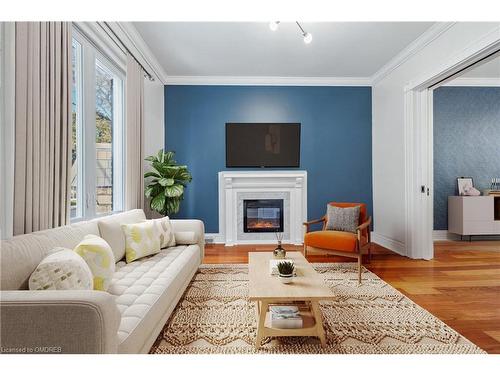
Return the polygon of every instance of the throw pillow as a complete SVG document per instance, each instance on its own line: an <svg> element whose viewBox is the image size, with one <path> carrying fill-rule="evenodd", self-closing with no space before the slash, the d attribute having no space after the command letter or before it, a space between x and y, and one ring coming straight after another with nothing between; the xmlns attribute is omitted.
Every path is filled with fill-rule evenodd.
<svg viewBox="0 0 500 375"><path fill-rule="evenodd" d="M161 248L165 248L169 247L176 246L176 240L173 229L172 225L168 216L158 219L152 220L157 224L160 235Z"/></svg>
<svg viewBox="0 0 500 375"><path fill-rule="evenodd" d="M180 232L175 232L175 240L176 244L185 245L190 245L197 244L199 239L197 234L195 232L191 231L178 231Z"/></svg>
<svg viewBox="0 0 500 375"><path fill-rule="evenodd" d="M100 236L109 244L114 254L115 263L123 259L125 255L125 237L121 225L126 224L131 224L141 222L146 220L145 214L142 210L137 209L109 216L98 220L98 224Z"/></svg>
<svg viewBox="0 0 500 375"><path fill-rule="evenodd" d="M55 248L50 254L43 259L29 278L29 290L93 290L93 276L89 267L82 257L70 249L62 248Z"/></svg>
<svg viewBox="0 0 500 375"><path fill-rule="evenodd" d="M160 236L157 223L153 220L149 220L144 222L133 224L125 224L121 226L125 235L125 258L127 263L128 263L146 256L152 255L160 252Z"/></svg>
<svg viewBox="0 0 500 375"><path fill-rule="evenodd" d="M327 219L326 230L334 230L348 232L355 232L359 224L360 206L351 207L343 208L331 205L327 205Z"/></svg>
<svg viewBox="0 0 500 375"><path fill-rule="evenodd" d="M88 235L75 247L74 251L83 258L91 270L93 277L94 290L107 291L114 273L115 269L114 255L112 250L108 243L103 239L95 235Z"/></svg>

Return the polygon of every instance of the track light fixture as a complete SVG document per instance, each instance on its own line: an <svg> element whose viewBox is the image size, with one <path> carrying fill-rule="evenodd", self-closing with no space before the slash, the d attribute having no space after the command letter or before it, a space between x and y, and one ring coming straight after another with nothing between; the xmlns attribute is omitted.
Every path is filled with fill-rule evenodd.
<svg viewBox="0 0 500 375"><path fill-rule="evenodd" d="M276 31L278 29L280 22L281 21L272 21L271 23L270 21L269 27L271 30L272 31Z"/></svg>
<svg viewBox="0 0 500 375"><path fill-rule="evenodd" d="M303 40L305 44L309 44L311 43L313 38L311 34L305 31L298 21L296 21L296 23L299 28L303 38ZM280 21L273 21L269 23L269 27L271 31L276 31L279 27Z"/></svg>
<svg viewBox="0 0 500 375"><path fill-rule="evenodd" d="M306 44L310 44L312 41L312 34L309 33L304 30L298 21L296 21L296 23L300 30L302 34L304 43Z"/></svg>

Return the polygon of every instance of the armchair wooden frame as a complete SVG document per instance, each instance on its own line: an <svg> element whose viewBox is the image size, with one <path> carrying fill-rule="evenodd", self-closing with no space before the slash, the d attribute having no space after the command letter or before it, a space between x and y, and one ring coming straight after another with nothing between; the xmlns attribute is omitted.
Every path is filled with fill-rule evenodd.
<svg viewBox="0 0 500 375"><path fill-rule="evenodd" d="M304 243L304 257L307 257L307 250L314 249L334 255L358 259L358 282L361 283L362 259L363 253L366 249L368 256L368 264L371 260L371 236L370 227L372 219L369 216L368 219L356 228L356 243L355 252L351 253L346 251L327 249L321 249L308 246ZM325 214L322 218L302 223L306 228L305 233L310 232L311 225L323 223L322 230L326 229L327 216ZM367 239L366 243L363 243L362 238L362 234L365 229L367 233Z"/></svg>

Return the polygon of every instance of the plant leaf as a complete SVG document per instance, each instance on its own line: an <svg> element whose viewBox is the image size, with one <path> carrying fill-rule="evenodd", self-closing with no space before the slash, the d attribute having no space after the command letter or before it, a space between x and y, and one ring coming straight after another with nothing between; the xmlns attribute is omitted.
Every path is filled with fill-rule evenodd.
<svg viewBox="0 0 500 375"><path fill-rule="evenodd" d="M172 186L174 183L175 182L174 179L170 178L169 178L163 177L165 178L161 178L158 182L161 186Z"/></svg>
<svg viewBox="0 0 500 375"><path fill-rule="evenodd" d="M183 194L184 190L184 186L179 184L175 184L175 185L165 187L165 196L171 198L177 198L181 196Z"/></svg>
<svg viewBox="0 0 500 375"><path fill-rule="evenodd" d="M144 174L144 178L153 177L161 178L160 174L154 171L149 171Z"/></svg>
<svg viewBox="0 0 500 375"><path fill-rule="evenodd" d="M166 208L165 206L166 198L164 194L160 193L157 195L151 200L150 205L151 209L160 213L164 213Z"/></svg>

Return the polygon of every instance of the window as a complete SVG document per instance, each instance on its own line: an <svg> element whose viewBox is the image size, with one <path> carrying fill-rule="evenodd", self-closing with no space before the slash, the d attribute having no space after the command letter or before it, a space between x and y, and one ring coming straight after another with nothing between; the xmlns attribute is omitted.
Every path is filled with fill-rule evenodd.
<svg viewBox="0 0 500 375"><path fill-rule="evenodd" d="M72 136L71 210L71 220L76 221L123 210L123 185L124 172L123 168L124 150L124 74L117 66L77 31L74 31L72 64L73 68L73 80L72 101L73 105Z"/></svg>
<svg viewBox="0 0 500 375"><path fill-rule="evenodd" d="M82 202L83 204L82 188L79 184L80 180L77 172L83 170L79 164L82 159L80 154L82 149L81 146L82 136L81 138L82 120L82 101L81 103L82 95L81 64L82 61L81 44L73 39L72 46L72 132L72 147L71 186L70 199L71 205L70 218L82 217Z"/></svg>

